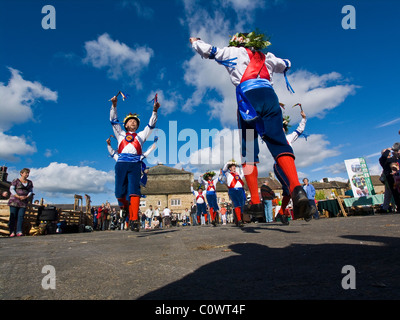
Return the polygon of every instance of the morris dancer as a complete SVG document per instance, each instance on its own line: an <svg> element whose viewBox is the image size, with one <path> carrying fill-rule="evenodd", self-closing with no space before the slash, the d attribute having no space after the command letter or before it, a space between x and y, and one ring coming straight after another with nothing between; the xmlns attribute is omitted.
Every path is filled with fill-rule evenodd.
<svg viewBox="0 0 400 320"><path fill-rule="evenodd" d="M117 119L117 97L115 96L111 99L112 103L110 111L110 120L113 128L114 134L118 142L118 159L115 166L115 195L119 203L120 207L128 209L131 228L134 231L139 231L139 219L138 215L140 200L140 186L142 167L141 157L142 155L142 145L150 135L155 126L157 119L157 112L160 106L159 102L155 102L153 106L153 112L148 124L140 133L135 133L140 124L139 115L130 113L124 119L123 124L126 131L122 130L121 125Z"/></svg>
<svg viewBox="0 0 400 320"><path fill-rule="evenodd" d="M199 177L198 181L199 183L204 185L206 189L206 197L208 205L210 209L211 222L215 227L217 224L217 220L219 208L217 201L216 189L216 185L218 181L219 177L220 176L214 173L216 172L211 171L207 171L204 175Z"/></svg>
<svg viewBox="0 0 400 320"><path fill-rule="evenodd" d="M228 193L231 200L233 204L234 210L236 217L237 224L240 228L244 226L242 218L242 212L245 204L246 198L244 188L244 184L243 180L244 175L242 169L237 170L237 163L234 161L227 162L222 170L222 173L225 178L224 179L228 187Z"/></svg>
<svg viewBox="0 0 400 320"><path fill-rule="evenodd" d="M282 185L283 195L281 207L279 211L279 215L278 217L282 223L288 225L289 223L288 216L284 213L287 206L291 198L289 188L289 182L284 173L277 162L274 165L274 169L275 175ZM302 119L299 124L296 130L291 133L292 134L287 134L290 120L289 118L284 119L283 124L283 130L286 134L286 138L290 146L298 139L298 137L302 135L304 131L307 119L306 120L306 115L301 108L301 115ZM311 220L311 216L305 218L307 221Z"/></svg>
<svg viewBox="0 0 400 320"><path fill-rule="evenodd" d="M259 160L258 155L259 151L258 140L258 134L263 139L275 160L282 169L289 181L289 187L294 207L295 216L309 218L314 212L299 181L292 148L288 144L282 128L282 113L277 95L272 87L271 77L274 72L284 73L286 79L286 71L290 68L291 64L289 60L277 58L271 53L264 54L260 51L270 45L263 34L252 33L236 34L231 40L228 46L221 49L206 43L198 38L190 38L191 46L204 58L214 59L219 63L225 66L230 76L232 82L236 87L236 92L238 104L238 124L242 134L242 139L241 143L243 170L251 195L251 205L250 210L254 216L263 217L263 210L258 191L258 172L256 164ZM253 150L246 149L246 142L252 142ZM253 129L251 136L246 136L246 129ZM287 80L287 88L292 90Z"/></svg>
<svg viewBox="0 0 400 320"><path fill-rule="evenodd" d="M194 191L193 186L193 184L191 184L191 191L195 197L196 198L197 216L197 221L199 225L201 222L201 214L207 215L206 201L204 196L208 193L207 192L203 192L203 190L201 186L199 186L198 191Z"/></svg>

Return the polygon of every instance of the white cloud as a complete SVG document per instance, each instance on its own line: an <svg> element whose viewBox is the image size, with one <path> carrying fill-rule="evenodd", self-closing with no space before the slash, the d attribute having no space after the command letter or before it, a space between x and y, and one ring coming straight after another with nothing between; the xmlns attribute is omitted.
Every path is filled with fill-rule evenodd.
<svg viewBox="0 0 400 320"><path fill-rule="evenodd" d="M222 129L214 135L210 146L206 146L197 150L191 150L190 156L186 159L179 158L178 161L187 170L194 172L195 176L199 174L203 173L207 170L218 170L222 168L225 163L233 158L240 163L241 161L241 154L239 141L239 130ZM299 138L293 145L294 153L296 157L296 167L297 169L310 167L314 165L325 161L340 154L339 147L331 147L325 136L321 135L310 135L307 139ZM259 176L267 176L269 172L273 171L274 160L271 155L265 143L259 139L259 145L260 151L258 168ZM324 166L323 168L332 173L341 172L341 170L337 171L330 167ZM343 163L342 167L345 169Z"/></svg>
<svg viewBox="0 0 400 320"><path fill-rule="evenodd" d="M37 152L35 142L27 142L26 136L13 136L6 133L13 125L35 120L32 108L35 103L42 99L48 101L57 101L58 97L57 92L51 90L36 81L34 82L23 79L20 71L9 67L12 76L7 84L0 83L0 158L9 161L14 161L18 159L17 155L28 155Z"/></svg>
<svg viewBox="0 0 400 320"><path fill-rule="evenodd" d="M380 128L392 125L397 123L400 122L400 118L396 118L396 119L389 121L385 123L379 125L374 128Z"/></svg>
<svg viewBox="0 0 400 320"><path fill-rule="evenodd" d="M151 101L154 97L156 93L157 93L161 106L160 105L159 113L160 113L165 116L175 111L180 104L182 100L182 96L176 92L175 91L165 92L164 91L159 89L160 90L151 91L147 97L147 101Z"/></svg>
<svg viewBox="0 0 400 320"><path fill-rule="evenodd" d="M28 81L23 79L20 71L9 67L11 73L11 77L7 85L0 83L0 131L4 132L9 129L15 124L20 124L34 119L32 107L38 100L43 99L49 101L57 101L58 96L56 92L44 87L41 83Z"/></svg>
<svg viewBox="0 0 400 320"><path fill-rule="evenodd" d="M284 114L290 116L293 121L299 121L301 117L298 109L291 107L297 103L301 103L308 118L315 117L323 118L328 111L337 107L350 95L355 94L355 90L358 88L356 85L348 84L339 73L335 72L319 75L303 70L299 70L292 73L288 72L288 79L295 92L293 95L287 89L283 74L274 74L274 88L281 102L285 104Z"/></svg>
<svg viewBox="0 0 400 320"><path fill-rule="evenodd" d="M273 74L273 81L275 90L281 102L288 106L284 112L295 121L300 121L300 112L290 107L299 102L303 105L308 117L323 117L328 111L337 107L350 95L355 93L357 86L347 83L339 73L333 72L320 75L303 70L288 73L290 82L295 91L295 95L288 92L283 74ZM232 84L224 67L219 65L215 61L204 59L203 61L195 51L192 58L184 63L184 79L187 85L195 87L192 95L187 100L183 107L183 111L192 112L201 105L206 105L208 113L211 117L219 120L223 126L235 126L237 122L236 110L237 106L234 86ZM232 8L237 15L227 19L228 10L209 10L193 0L185 0L186 19L183 23L188 27L190 36L197 36L218 47L223 47L227 45L229 37L244 27L252 24L251 14L261 5L257 2L237 0L225 0L221 2L222 9ZM206 98L211 90L216 93L216 98ZM208 28L209 24L217 27ZM208 25L203 25L206 20ZM295 61L291 62L295 66Z"/></svg>
<svg viewBox="0 0 400 320"><path fill-rule="evenodd" d="M51 162L47 167L39 168L31 168L30 178L33 182L37 194L38 191L53 194L75 194L84 193L88 194L92 193L96 194L108 191L106 184L114 182L114 172L107 172L98 170L91 167L85 166L80 167L76 166L71 166L64 163Z"/></svg>
<svg viewBox="0 0 400 320"><path fill-rule="evenodd" d="M143 68L147 67L153 55L153 50L145 46L136 46L135 48L131 48L124 43L119 42L118 40L113 40L106 32L105 34L100 35L97 40L87 41L84 45L86 52L86 56L83 60L84 63L90 64L96 68L101 69L106 69L109 77L113 79L118 79L123 76L133 77L141 72Z"/></svg>
<svg viewBox="0 0 400 320"><path fill-rule="evenodd" d="M0 158L9 161L13 161L17 160L16 155L27 155L35 153L37 150L34 142L31 146L28 144L25 137L20 137L7 135L1 132L0 133Z"/></svg>

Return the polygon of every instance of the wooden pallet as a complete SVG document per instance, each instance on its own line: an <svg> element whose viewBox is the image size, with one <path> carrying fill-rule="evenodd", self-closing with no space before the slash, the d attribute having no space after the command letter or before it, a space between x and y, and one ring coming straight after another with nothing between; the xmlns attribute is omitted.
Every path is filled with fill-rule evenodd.
<svg viewBox="0 0 400 320"><path fill-rule="evenodd" d="M65 221L67 225L82 225L80 224L88 225L92 225L93 223L92 217L85 213L81 211L67 210L59 210L59 221ZM38 210L36 205L28 205L24 218L23 231L24 235L29 235L29 231L32 227L36 226L38 222L37 218ZM8 227L10 211L9 212L9 207L3 200L0 204L0 235L9 235L9 227Z"/></svg>

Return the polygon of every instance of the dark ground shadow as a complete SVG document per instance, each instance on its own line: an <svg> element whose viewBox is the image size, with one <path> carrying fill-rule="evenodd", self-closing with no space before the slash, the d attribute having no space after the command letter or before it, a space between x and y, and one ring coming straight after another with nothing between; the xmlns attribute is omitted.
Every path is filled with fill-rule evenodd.
<svg viewBox="0 0 400 320"><path fill-rule="evenodd" d="M313 299L400 299L400 242L399 238L354 235L343 238L350 240L348 244L333 244L301 245L297 244L282 248L274 248L254 243L236 244L229 247L232 251L239 254L205 265L194 272L175 282L142 296L138 300L220 300ZM341 272L344 265L353 265L356 271L356 289L350 289L346 290L342 288L342 279L347 275Z"/></svg>

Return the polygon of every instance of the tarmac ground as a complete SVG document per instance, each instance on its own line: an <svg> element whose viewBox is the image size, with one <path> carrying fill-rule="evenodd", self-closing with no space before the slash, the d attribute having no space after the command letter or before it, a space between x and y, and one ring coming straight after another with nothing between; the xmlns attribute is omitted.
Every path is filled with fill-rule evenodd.
<svg viewBox="0 0 400 320"><path fill-rule="evenodd" d="M306 222L302 220L291 221L288 226L277 223L248 223L242 229L232 225L174 227L156 230L142 230L138 232L117 230L11 238L0 237L0 300L197 300L234 300L238 301L267 300L394 300L400 299L400 214L369 215L332 218L323 218Z"/></svg>

